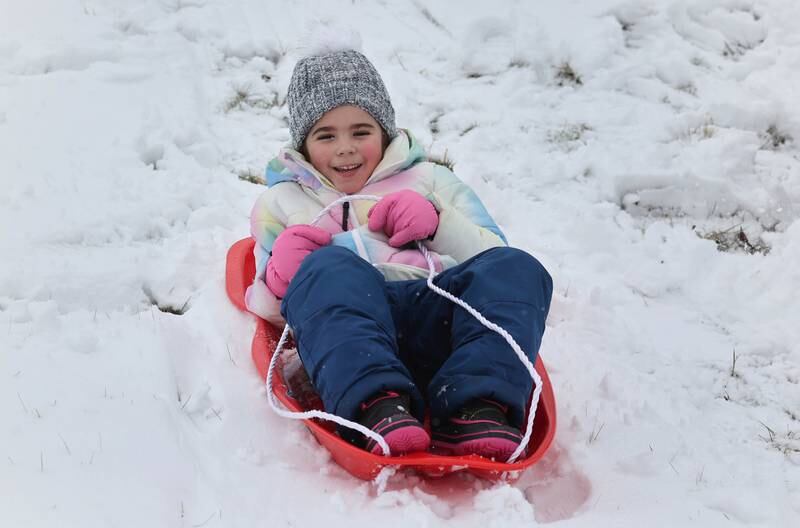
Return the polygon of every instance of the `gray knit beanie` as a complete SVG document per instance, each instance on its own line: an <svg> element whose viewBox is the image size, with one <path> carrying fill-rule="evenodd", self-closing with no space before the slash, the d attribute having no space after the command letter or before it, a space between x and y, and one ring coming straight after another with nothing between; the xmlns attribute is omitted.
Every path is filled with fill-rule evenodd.
<svg viewBox="0 0 800 528"><path fill-rule="evenodd" d="M302 58L295 66L288 89L287 100L289 112L289 124L293 147L299 150L313 125L327 112L341 105L354 105L369 113L382 127L391 140L397 135L394 110L384 83L374 67L365 56L355 50L343 50Z"/></svg>

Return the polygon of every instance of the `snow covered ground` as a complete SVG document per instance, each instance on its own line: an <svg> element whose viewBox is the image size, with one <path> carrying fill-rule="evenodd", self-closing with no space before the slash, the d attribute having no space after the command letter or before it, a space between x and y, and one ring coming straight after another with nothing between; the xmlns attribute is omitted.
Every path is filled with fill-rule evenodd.
<svg viewBox="0 0 800 528"><path fill-rule="evenodd" d="M734 526L787 527L800 525L800 48L800 4L791 0L395 1L139 0L0 0L0 525L9 527L498 526ZM394 475L384 488L354 479L330 461L300 425L271 415L248 352L254 320L229 305L223 287L224 255L231 243L247 234L249 209L263 187L252 182L288 136L284 93L306 26L318 18L356 29L392 94L400 125L412 129L433 152L455 161L455 171L478 191L514 245L538 255L555 277L556 291L542 353L552 377L560 415L556 440L547 457L513 484L492 484L460 476L428 482L406 475Z"/></svg>

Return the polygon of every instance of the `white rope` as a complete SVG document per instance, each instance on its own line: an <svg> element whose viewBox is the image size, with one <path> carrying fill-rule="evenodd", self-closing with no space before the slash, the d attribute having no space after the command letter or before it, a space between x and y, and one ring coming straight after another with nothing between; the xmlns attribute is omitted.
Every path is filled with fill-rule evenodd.
<svg viewBox="0 0 800 528"><path fill-rule="evenodd" d="M428 263L429 271L427 282L428 287L441 296L446 298L462 307L486 327L502 336L511 347L525 366L534 382L535 387L531 402L526 430L521 443L508 459L507 463L513 463L526 448L532 432L534 418L542 388L542 381L531 362L521 349L512 336L503 328L488 320L479 312L467 303L432 283L435 275L434 264L428 250L419 240L416 244Z"/></svg>
<svg viewBox="0 0 800 528"><path fill-rule="evenodd" d="M388 445L382 436L360 424L340 417L334 414L316 410L301 412L295 412L281 409L272 389L272 380L276 363L290 331L290 327L287 323L271 359L266 379L268 399L273 410L279 415L286 418L298 420L316 418L331 421L348 428L353 429L376 441L381 448L385 456L390 456L391 452ZM343 202L351 200L362 199L377 201L381 197L368 195L350 195L336 200L327 206L312 220L311 225L315 224L333 207Z"/></svg>
<svg viewBox="0 0 800 528"><path fill-rule="evenodd" d="M542 381L531 362L510 334L501 327L490 321L466 302L433 284L433 279L436 275L435 266L428 250L421 241L417 241L417 246L427 261L429 272L427 284L431 290L464 308L486 327L502 336L512 348L528 371L535 385L528 416L526 430L521 443L506 462L513 463L527 447L532 433L533 424L542 388ZM331 421L348 428L353 429L376 441L386 457L391 455L390 449L382 436L360 424L323 411L314 410L302 412L295 412L281 409L272 389L272 382L275 366L287 339L290 328L287 323L281 336L271 359L266 379L266 386L269 402L273 410L280 416L291 419L306 419L317 418ZM379 201L382 197L371 195L349 195L336 200L327 206L310 223L315 224L333 207L346 201L359 200Z"/></svg>
<svg viewBox="0 0 800 528"><path fill-rule="evenodd" d="M382 436L358 423L350 421L333 414L322 411L315 410L300 412L289 411L281 408L277 399L272 389L272 380L277 359L282 350L288 336L289 328L288 323L285 327L275 351L270 362L266 382L269 402L273 410L279 415L286 418L300 420L316 418L332 421L338 424L355 430L376 441L383 451L385 456L390 456L390 449Z"/></svg>

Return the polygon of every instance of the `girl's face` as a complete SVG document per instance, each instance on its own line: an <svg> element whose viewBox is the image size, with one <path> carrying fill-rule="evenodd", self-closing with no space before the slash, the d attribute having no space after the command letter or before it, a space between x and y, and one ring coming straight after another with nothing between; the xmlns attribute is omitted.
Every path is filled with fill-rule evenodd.
<svg viewBox="0 0 800 528"><path fill-rule="evenodd" d="M348 105L338 107L325 113L319 121L313 126L304 143L308 161L333 184L338 191L347 194L358 193L364 185L382 159L384 146L382 128L370 114L358 107Z"/></svg>

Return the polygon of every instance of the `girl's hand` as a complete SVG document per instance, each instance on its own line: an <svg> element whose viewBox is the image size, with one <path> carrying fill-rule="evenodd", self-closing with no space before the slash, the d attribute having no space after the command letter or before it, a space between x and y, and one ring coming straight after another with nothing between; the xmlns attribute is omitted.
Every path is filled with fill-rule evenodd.
<svg viewBox="0 0 800 528"><path fill-rule="evenodd" d="M424 239L433 235L437 230L439 221L438 214L432 203L416 192L409 190L402 190L385 196L374 206L370 210L368 214L369 219L368 228L373 231L382 231L390 237L388 244L394 247L400 247L412 241Z"/></svg>
<svg viewBox="0 0 800 528"><path fill-rule="evenodd" d="M310 225L298 224L285 229L276 239L273 245L271 255L267 265L266 276L266 283L269 289L279 298L284 297L291 281L301 264L302 260L312 252L331 243L331 234L324 230Z"/></svg>

